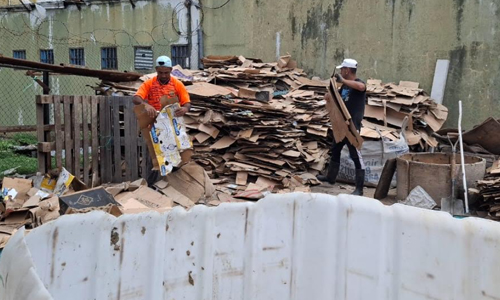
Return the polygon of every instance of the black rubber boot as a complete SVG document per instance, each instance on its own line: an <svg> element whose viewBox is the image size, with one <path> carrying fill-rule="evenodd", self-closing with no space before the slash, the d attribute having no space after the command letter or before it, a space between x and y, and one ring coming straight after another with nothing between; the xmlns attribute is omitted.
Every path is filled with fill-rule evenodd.
<svg viewBox="0 0 500 300"><path fill-rule="evenodd" d="M363 169L359 169L361 170L356 170L355 185L355 190L350 194L355 195L363 196L363 190L365 178L365 170Z"/></svg>
<svg viewBox="0 0 500 300"><path fill-rule="evenodd" d="M328 175L317 175L317 179L320 181L325 182L329 182L327 183L333 184L336 182L336 178L338 174L340 165L339 163L331 162L330 163L328 167L327 174Z"/></svg>

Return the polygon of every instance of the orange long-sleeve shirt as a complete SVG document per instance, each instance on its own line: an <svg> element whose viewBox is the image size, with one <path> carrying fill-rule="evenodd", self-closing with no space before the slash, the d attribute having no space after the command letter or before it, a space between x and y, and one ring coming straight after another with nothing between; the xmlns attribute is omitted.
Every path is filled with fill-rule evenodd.
<svg viewBox="0 0 500 300"><path fill-rule="evenodd" d="M147 103L154 107L158 112L161 108L160 98L165 95L170 98L177 96L179 100L180 105L182 106L185 104L190 102L190 98L188 93L183 83L171 75L170 80L167 84L163 85L157 80L157 76L156 76L144 82L137 91L136 95L147 101Z"/></svg>

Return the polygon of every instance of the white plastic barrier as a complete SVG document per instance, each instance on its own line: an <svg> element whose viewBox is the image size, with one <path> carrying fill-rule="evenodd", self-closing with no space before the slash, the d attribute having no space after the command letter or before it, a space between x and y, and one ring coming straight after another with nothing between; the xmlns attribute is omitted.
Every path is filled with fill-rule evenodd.
<svg viewBox="0 0 500 300"><path fill-rule="evenodd" d="M343 195L337 197L320 194L295 193L269 196L256 204L230 204L212 208L197 206L188 212L178 208L162 215L155 212L123 216L117 219L102 212L65 216L34 230L24 238L22 229L13 237L3 252L0 262L0 299L10 300L37 299L122 299L260 299L295 299L299 300L338 299L405 299L465 299L500 299L500 223L473 218L458 221L447 214L400 205L386 206L372 199Z"/></svg>

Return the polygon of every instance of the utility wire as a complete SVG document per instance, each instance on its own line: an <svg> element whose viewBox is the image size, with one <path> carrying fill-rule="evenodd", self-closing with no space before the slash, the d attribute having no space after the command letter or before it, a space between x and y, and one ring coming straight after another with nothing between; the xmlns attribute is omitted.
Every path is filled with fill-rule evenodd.
<svg viewBox="0 0 500 300"><path fill-rule="evenodd" d="M215 9L213 10L219 9L227 5L231 0L227 0L226 2L219 6L215 7L210 7L203 4L201 5L204 7L210 9Z"/></svg>

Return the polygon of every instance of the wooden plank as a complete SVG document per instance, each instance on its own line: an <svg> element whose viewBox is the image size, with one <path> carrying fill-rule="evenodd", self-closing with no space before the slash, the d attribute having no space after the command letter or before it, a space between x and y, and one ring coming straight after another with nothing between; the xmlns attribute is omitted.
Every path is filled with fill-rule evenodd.
<svg viewBox="0 0 500 300"><path fill-rule="evenodd" d="M98 138L98 100L96 96L92 96L91 99L91 132L92 150L91 154L92 170L92 185L98 184L98 173L99 167L98 162L99 164L98 157L98 147L99 143Z"/></svg>
<svg viewBox="0 0 500 300"><path fill-rule="evenodd" d="M122 178L122 172L121 168L122 162L121 154L120 131L120 125L119 120L120 116L119 112L120 102L120 98L116 97L112 97L112 104L113 112L112 110L113 126L113 148L114 146L113 152L114 156L113 163L114 171L113 178L114 182L118 183L123 181Z"/></svg>
<svg viewBox="0 0 500 300"><path fill-rule="evenodd" d="M131 131L132 131L130 119L130 114L134 114L130 105L130 101L125 97L121 97L121 102L123 106L124 126L124 148L125 164L126 168L125 173L125 180L128 181L132 180L132 158L131 153L132 149L136 144L132 137Z"/></svg>
<svg viewBox="0 0 500 300"><path fill-rule="evenodd" d="M65 153L65 167L69 172L73 173L73 166L72 151L73 149L71 125L72 125L71 106L73 102L73 98L70 96L64 96L63 100L64 118L64 131Z"/></svg>
<svg viewBox="0 0 500 300"><path fill-rule="evenodd" d="M55 154L56 162L56 168L59 170L63 169L62 168L62 154L64 139L63 133L61 130L61 103L62 97L55 95L57 96L53 96L54 98L54 112L55 134L55 144L56 150Z"/></svg>
<svg viewBox="0 0 500 300"><path fill-rule="evenodd" d="M83 128L82 132L83 136L83 181L88 187L90 184L90 179L89 172L90 168L89 153L90 139L88 122L89 124L90 106L90 96L82 96L82 122Z"/></svg>
<svg viewBox="0 0 500 300"><path fill-rule="evenodd" d="M131 171L131 180L139 179L139 169L138 167L139 163L138 150L140 139L138 132L138 125L136 117L133 109L135 105L133 104L131 96L127 98L128 107L127 111L128 115L128 121L130 124L130 139L132 142L130 148L130 163L129 167Z"/></svg>
<svg viewBox="0 0 500 300"><path fill-rule="evenodd" d="M107 140L106 137L106 118L105 107L106 97L100 97L96 99L98 99L99 119L99 148L100 170L100 177L99 184L105 183L105 156L105 149Z"/></svg>
<svg viewBox="0 0 500 300"><path fill-rule="evenodd" d="M38 130L38 126L36 125L21 125L17 126L0 126L0 133L20 132L33 132Z"/></svg>
<svg viewBox="0 0 500 300"><path fill-rule="evenodd" d="M148 155L148 149L145 141L143 136L140 137L141 155L141 177L143 178L147 178L147 173L148 175L149 170L147 170L147 160L150 159Z"/></svg>
<svg viewBox="0 0 500 300"><path fill-rule="evenodd" d="M40 152L45 153L49 153L54 150L56 150L56 147L55 142L38 142L37 146L37 150Z"/></svg>
<svg viewBox="0 0 500 300"><path fill-rule="evenodd" d="M395 159L388 159L385 164L380 177L374 196L375 199L381 200L387 197L391 182L396 170L397 162L398 161L394 158Z"/></svg>
<svg viewBox="0 0 500 300"><path fill-rule="evenodd" d="M31 125L9 126L0 126L0 133L5 133L26 132L35 132L39 130L37 129L41 129L45 131L54 131L56 127L54 124L50 124L52 125ZM65 129L65 125L64 121L61 125L61 130L64 131ZM66 97L68 96L63 96Z"/></svg>
<svg viewBox="0 0 500 300"><path fill-rule="evenodd" d="M105 123L105 144L104 149L105 155L105 159L103 163L105 172L105 182L112 182L112 136L111 132L112 127L111 111L111 97L106 97L104 102L105 108L104 107Z"/></svg>
<svg viewBox="0 0 500 300"><path fill-rule="evenodd" d="M52 104L54 99L52 95L38 95L40 96L36 97L36 103L39 104ZM42 123L43 125L43 122Z"/></svg>
<svg viewBox="0 0 500 300"><path fill-rule="evenodd" d="M36 96L36 111L37 123L39 124L43 124L44 118L43 110L44 110L43 104L37 104L40 100L41 96ZM45 167L46 167L46 162L47 154L42 152L38 152L38 171L44 174L48 171ZM39 143L41 142L45 142L45 132L41 126L37 129L37 138Z"/></svg>
<svg viewBox="0 0 500 300"><path fill-rule="evenodd" d="M81 96L74 96L73 128L74 150L73 155L74 153L74 170L73 175L77 178L81 179L81 165L80 161L81 155L80 156L81 146L81 134L80 127L82 120L82 101Z"/></svg>

